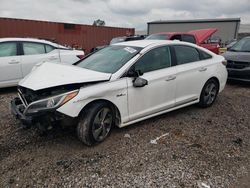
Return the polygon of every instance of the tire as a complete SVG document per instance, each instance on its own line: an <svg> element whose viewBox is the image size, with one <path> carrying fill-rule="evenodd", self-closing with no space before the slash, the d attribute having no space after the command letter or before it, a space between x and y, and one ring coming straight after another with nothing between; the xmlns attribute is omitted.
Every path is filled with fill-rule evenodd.
<svg viewBox="0 0 250 188"><path fill-rule="evenodd" d="M100 143L106 139L109 135L112 127L114 123L114 112L112 108L110 105L104 102L98 102L91 105L85 110L80 114L80 117L79 122L77 126L77 135L80 140L85 144L89 146L91 146Z"/></svg>
<svg viewBox="0 0 250 188"><path fill-rule="evenodd" d="M217 97L217 95L219 91L219 85L217 81L218 80L213 79L209 79L211 80L208 80L205 84L203 88L200 96L200 100L198 104L200 107L204 108L209 107L213 104Z"/></svg>

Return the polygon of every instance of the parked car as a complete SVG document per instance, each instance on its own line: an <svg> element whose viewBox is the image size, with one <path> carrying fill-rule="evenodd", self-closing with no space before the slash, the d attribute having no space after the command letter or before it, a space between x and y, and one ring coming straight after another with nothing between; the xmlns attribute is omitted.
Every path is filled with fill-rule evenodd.
<svg viewBox="0 0 250 188"><path fill-rule="evenodd" d="M218 30L214 28L210 28L208 29L194 30L187 32L164 32L150 35L145 39L148 40L178 40L193 43L205 48L217 54L219 54L219 50L220 46L218 41L218 43L215 43L214 39L211 43L210 40L211 36Z"/></svg>
<svg viewBox="0 0 250 188"><path fill-rule="evenodd" d="M228 41L226 44L226 48L228 49L232 47L237 41L237 39L235 39Z"/></svg>
<svg viewBox="0 0 250 188"><path fill-rule="evenodd" d="M37 63L46 62L58 62L72 64L74 63L84 56L84 52L82 51L70 49L55 43L44 40L25 38L1 38L0 41L0 88L14 86L16 86L19 81L26 76Z"/></svg>
<svg viewBox="0 0 250 188"><path fill-rule="evenodd" d="M230 80L234 80L250 82L250 37L245 37L237 42L223 54L222 54L225 58L227 61L228 79Z"/></svg>
<svg viewBox="0 0 250 188"><path fill-rule="evenodd" d="M108 136L113 125L122 127L180 108L197 103L202 107L208 107L213 104L219 92L222 91L226 83L227 75L224 58L196 45L190 43L175 41L164 41L142 40L119 43L109 46L77 62L74 66L49 63L45 63L35 69L19 83L18 90L19 97L12 100L11 105L13 114L25 124L29 124L33 125L37 124L45 130L60 121L61 125L73 124L77 124L77 135L82 142L88 145L92 145L101 142Z"/></svg>
<svg viewBox="0 0 250 188"><path fill-rule="evenodd" d="M134 35L132 36L126 36L113 38L110 42L110 44L120 43L121 42L132 41L137 40L141 40L145 39L145 36L143 35Z"/></svg>
<svg viewBox="0 0 250 188"><path fill-rule="evenodd" d="M120 43L121 42L132 41L137 40L141 40L145 39L145 35L133 35L131 36L127 36L117 37L113 38L110 42L110 44ZM108 46L109 45L104 45L102 46L98 46L94 48L91 49L90 53L93 53L104 48Z"/></svg>

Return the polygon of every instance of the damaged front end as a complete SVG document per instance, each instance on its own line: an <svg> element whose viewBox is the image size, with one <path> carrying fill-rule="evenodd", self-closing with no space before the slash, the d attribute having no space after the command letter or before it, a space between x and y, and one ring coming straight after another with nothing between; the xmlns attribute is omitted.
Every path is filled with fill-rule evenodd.
<svg viewBox="0 0 250 188"><path fill-rule="evenodd" d="M39 127L43 131L50 129L59 121L62 126L71 125L76 123L76 119L67 116L56 111L56 109L63 105L73 98L78 94L79 88L83 86L83 84L69 84L71 85L60 86L34 91L30 89L24 87L18 86L18 97L14 98L11 102L11 108L12 112L16 117L16 118L20 120L25 127L30 127L31 125L35 125Z"/></svg>

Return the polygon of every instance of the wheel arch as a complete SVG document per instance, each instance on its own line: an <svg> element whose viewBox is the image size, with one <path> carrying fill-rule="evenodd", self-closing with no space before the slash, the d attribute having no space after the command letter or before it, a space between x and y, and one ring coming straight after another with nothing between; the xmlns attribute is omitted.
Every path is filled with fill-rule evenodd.
<svg viewBox="0 0 250 188"><path fill-rule="evenodd" d="M121 115L120 111L116 105L112 102L106 99L98 99L91 101L83 107L80 113L79 114L83 113L83 112L89 108L91 108L91 106L97 103L102 103L100 102L104 103L103 102L108 104L112 109L115 115L115 125L118 126L119 126L120 123L121 125Z"/></svg>
<svg viewBox="0 0 250 188"><path fill-rule="evenodd" d="M215 80L216 81L218 85L218 89L220 90L220 83L219 79L215 76L214 76L210 78L209 78L204 85L204 87L206 83L210 80Z"/></svg>

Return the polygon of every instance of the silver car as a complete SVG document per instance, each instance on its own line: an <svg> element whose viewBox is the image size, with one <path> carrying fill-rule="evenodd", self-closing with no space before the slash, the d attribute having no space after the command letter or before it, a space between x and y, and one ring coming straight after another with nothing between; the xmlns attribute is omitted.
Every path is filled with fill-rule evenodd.
<svg viewBox="0 0 250 188"><path fill-rule="evenodd" d="M236 43L230 48L223 55L227 61L228 79L230 80L234 80L250 82L250 36L242 39Z"/></svg>

